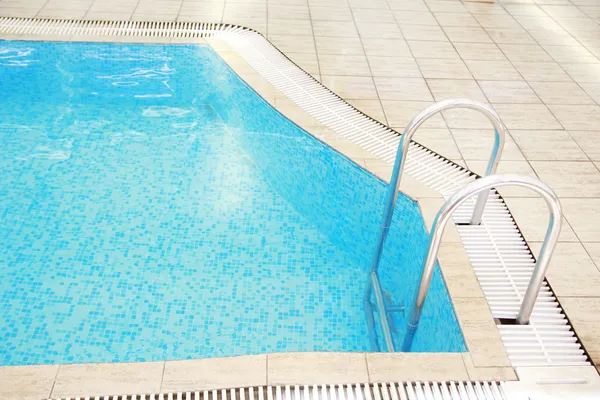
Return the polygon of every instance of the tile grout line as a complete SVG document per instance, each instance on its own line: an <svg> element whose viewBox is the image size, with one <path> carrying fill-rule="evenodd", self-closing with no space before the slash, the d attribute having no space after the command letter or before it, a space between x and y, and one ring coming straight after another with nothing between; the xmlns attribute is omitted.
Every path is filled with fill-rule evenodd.
<svg viewBox="0 0 600 400"><path fill-rule="evenodd" d="M369 70L371 81L377 95L377 99L382 110L386 125L389 127L389 123L387 115L383 106L383 102L382 102L378 87L377 86L367 54L366 50L364 46L363 39L358 28L358 26L354 17L354 11L352 6L350 5L349 0L346 0L346 4L347 4L350 11L351 16L353 25L356 31L357 36L360 43L367 66Z"/></svg>
<svg viewBox="0 0 600 400"><path fill-rule="evenodd" d="M312 32L312 35L313 43L315 51L315 55L317 62L317 67L319 75L319 82L321 82L322 78L320 61L319 57L319 53L317 47L313 24L312 13L310 9L310 5L309 0L306 0L307 10L308 8L308 14ZM268 7L267 9L267 14L268 12Z"/></svg>
<svg viewBox="0 0 600 400"><path fill-rule="evenodd" d="M443 33L446 38L469 73L473 81L477 82L473 74L464 61L454 45L441 25L440 25L438 20L434 13L431 10L428 4L424 2L426 8L436 21L437 25ZM455 145L458 150L464 164L467 165L466 158L463 153L452 131L453 128L451 128L449 122L442 112L438 114L440 114L452 138ZM435 96L431 90L429 83L425 77L424 80L435 102L436 102ZM415 61L420 69L421 68L419 64L417 59L415 57ZM409 49L412 55L412 50L409 45ZM451 77L447 79L452 80Z"/></svg>

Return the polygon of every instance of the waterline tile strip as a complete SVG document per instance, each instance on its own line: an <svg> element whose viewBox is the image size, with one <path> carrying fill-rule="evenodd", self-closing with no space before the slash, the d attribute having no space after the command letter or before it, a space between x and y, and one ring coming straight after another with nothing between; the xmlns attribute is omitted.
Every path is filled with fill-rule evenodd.
<svg viewBox="0 0 600 400"><path fill-rule="evenodd" d="M178 41L214 37L224 40L264 78L306 112L323 124L373 154L388 162L393 163L400 138L398 133L366 116L348 104L290 61L261 35L251 30L233 25L180 22L90 21L0 18L0 37L17 39L38 36L42 39L53 35L82 38L143 38ZM480 226L460 225L457 228L481 286L495 318L515 318L535 263L535 259L501 197L495 192L490 197ZM549 286L545 283L537 299L530 325L497 325L513 367L532 366L570 366L591 364ZM460 188L477 178L475 174L416 143L411 143L405 172L447 198ZM475 199L458 210L453 217L456 223L468 221Z"/></svg>

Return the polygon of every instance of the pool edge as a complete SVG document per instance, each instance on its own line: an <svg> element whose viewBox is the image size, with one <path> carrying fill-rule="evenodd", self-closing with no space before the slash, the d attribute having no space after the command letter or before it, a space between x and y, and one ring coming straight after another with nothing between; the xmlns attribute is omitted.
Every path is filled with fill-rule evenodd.
<svg viewBox="0 0 600 400"><path fill-rule="evenodd" d="M170 38L161 38L161 37L141 39L139 38L131 37L131 40L125 40L122 38L118 41L120 42L147 43L147 42L156 43L178 43L182 42L191 43L197 43L205 41L196 39L188 41L182 39L180 40L174 41ZM83 37L72 36L68 39L71 41L80 41L84 40L89 41L110 41L110 37L103 36L101 37L96 37L96 38L87 36ZM35 368L43 367L51 372L51 367L56 367L57 373L60 372L59 366L31 366L32 368L37 367ZM22 35L18 37L10 37L10 39L25 40L31 40L32 37L26 38L28 37ZM23 367L0 367L0 375L2 372L2 370L9 368L26 368L30 366L25 366ZM516 378L513 368L509 367L507 368L507 372L509 368L512 373L512 377ZM434 210L432 211L437 212L437 208L433 207L425 207L429 210ZM43 40L53 40L52 38L48 37L44 37ZM430 198L427 196L415 196L418 198ZM54 38L54 40L65 40L64 36L62 36L61 39ZM440 199L443 197L438 195L437 197L434 196L430 197ZM114 379L122 379L122 376L115 376ZM490 318L492 317L491 313L488 306L488 311ZM267 361L269 356L270 355L263 355ZM427 187L422 185L425 189L423 190L430 190ZM143 367L146 363L138 363ZM239 383L234 385L236 387L240 387ZM7 36L0 35L0 39ZM475 378L469 378L475 380L479 380L481 379ZM124 365L122 364L109 364L112 365ZM466 362L463 357L463 364ZM381 174L381 169L377 172ZM444 267L442 265L442 271L444 271ZM422 378L419 380L428 380L423 378ZM87 364L78 364L81 365L89 365ZM484 367L487 368L495 368L493 367ZM500 336L498 332L498 339ZM327 354L333 354L331 353L324 353ZM376 353L369 353L372 354L378 354ZM220 359L213 359L216 360L222 360ZM451 296L452 300L453 298L452 294ZM93 365L99 365L98 363ZM481 378L482 381L485 378ZM507 380L506 378L501 380ZM306 353L309 354L314 354L312 353ZM465 364L465 369L467 369ZM390 358L389 356L386 358ZM450 292L450 286L449 289ZM162 375L161 378L162 381Z"/></svg>

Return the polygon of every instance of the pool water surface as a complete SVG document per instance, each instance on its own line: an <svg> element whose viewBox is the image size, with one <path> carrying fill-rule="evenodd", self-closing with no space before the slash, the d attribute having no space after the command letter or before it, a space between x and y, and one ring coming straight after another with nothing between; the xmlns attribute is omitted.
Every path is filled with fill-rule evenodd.
<svg viewBox="0 0 600 400"><path fill-rule="evenodd" d="M0 42L0 171L3 177L0 189L0 270L0 365L143 361L213 357L288 351L371 351L362 296L383 206L385 184L284 118L242 82L208 46L169 46L28 42ZM427 236L417 203L400 194L380 272L383 290L389 302L407 305L412 301L426 250ZM436 271L412 351L466 351L440 272ZM399 348L405 327L405 317L398 313L393 319L394 338Z"/></svg>

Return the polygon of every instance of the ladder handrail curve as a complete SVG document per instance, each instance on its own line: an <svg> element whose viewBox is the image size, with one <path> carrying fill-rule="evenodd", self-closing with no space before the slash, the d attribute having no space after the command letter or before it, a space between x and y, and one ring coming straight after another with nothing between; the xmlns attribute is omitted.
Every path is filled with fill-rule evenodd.
<svg viewBox="0 0 600 400"><path fill-rule="evenodd" d="M397 151L391 179L386 194L384 212L373 255L364 297L365 310L367 315L367 324L373 351L379 351L379 346L376 338L373 317L373 309L370 302L371 296L374 290L379 309L384 305L381 293L377 293L378 287L377 273L387 236L391 223L407 155L412 138L420 126L433 116L445 110L456 108L465 108L481 112L489 119L495 129L495 141L484 177L495 173L504 147L506 132L506 128L495 111L482 103L466 99L450 99L438 102L424 109L412 119L402 134ZM471 224L479 224L489 194L481 192L471 219ZM380 310L381 327L388 351L394 351L393 344L386 313Z"/></svg>
<svg viewBox="0 0 600 400"><path fill-rule="evenodd" d="M550 216L547 231L536 263L518 313L516 317L516 324L528 324L538 295L548 268L550 260L558 239L562 223L562 212L560 202L555 192L545 183L534 177L509 174L488 176L474 181L459 190L445 202L438 212L431 228L429 246L426 260L423 267L420 284L409 317L402 350L409 351L420 320L421 313L427 294L436 263L438 253L445 227L455 210L471 197L482 192L488 193L490 189L503 186L517 186L530 189L542 196L548 207Z"/></svg>

